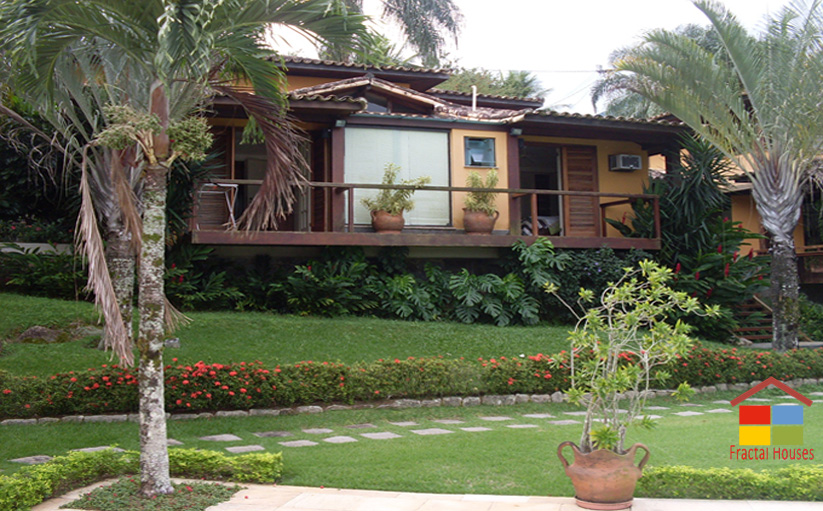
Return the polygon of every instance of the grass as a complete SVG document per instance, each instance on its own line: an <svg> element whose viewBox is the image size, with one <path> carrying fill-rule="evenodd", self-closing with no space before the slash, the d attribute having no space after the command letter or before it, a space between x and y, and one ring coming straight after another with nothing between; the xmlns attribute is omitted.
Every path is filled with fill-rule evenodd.
<svg viewBox="0 0 823 511"><path fill-rule="evenodd" d="M525 419L522 414L551 413L559 418L573 407L567 404L524 404L509 407L433 408L397 410L383 409L342 411L277 417L220 418L168 422L169 436L184 442L184 446L220 450L227 446L257 444L264 446L268 452L284 452L285 470L282 484L439 493L457 493L572 496L573 490L556 457L556 445L565 440L578 441L580 425L557 426L546 424L546 419ZM699 468L724 467L763 469L781 467L794 462L772 460L757 462L729 459L730 445L737 443L738 425L737 413L711 414L695 417L670 416L680 406L669 398L656 398L650 404L671 407L660 421L656 429L648 431L630 430L628 444L641 441L652 450L650 466L687 465ZM3 431L5 441L0 444L0 460L39 454L61 454L72 448L114 444L127 449L137 449L137 424L119 423L107 425L54 423L34 426L4 426ZM823 453L823 406L805 408L805 447ZM348 429L344 426L369 422L377 427L370 431L391 431L403 437L389 440L373 440L362 438L356 443L332 445L318 440L327 436L344 435L356 437L369 430ZM424 437L409 433L409 428L389 423L413 420L425 428L432 427L454 430L452 434ZM515 417L518 423L538 424L534 429L510 429L503 423L483 421L480 417L491 415ZM243 439L239 442L220 444L198 440L200 436L232 432ZM710 403L716 399L732 399L737 393L726 392L700 396L692 402L704 405L703 410L721 406ZM297 439L317 440L321 445L299 448L284 448L277 442ZM290 431L294 436L287 438L259 438L252 433L272 430ZM492 431L472 433L456 430L468 426L488 426ZM430 421L444 418L464 420L466 424L446 425ZM334 431L326 435L308 434L302 429L327 428ZM20 466L2 460L0 466L6 474ZM757 396L784 395L778 391L766 390ZM819 388L806 387L800 390L806 394Z"/></svg>
<svg viewBox="0 0 823 511"><path fill-rule="evenodd" d="M326 360L347 363L409 357L442 356L449 358L485 358L523 354L554 353L567 348L567 326L501 327L443 322L416 322L357 317L343 318L300 317L258 312L198 312L189 314L193 321L174 334L181 339L181 349L166 349L167 362L176 357L182 363L192 363L202 360L212 364L259 360L268 365L291 363L303 360ZM48 345L6 343L0 362L0 369L14 374L42 376L90 367L110 362L110 355L94 349L97 341L87 339L65 343ZM70 302L0 293L0 338L34 325L59 326L79 320L87 321L96 318L90 304Z"/></svg>

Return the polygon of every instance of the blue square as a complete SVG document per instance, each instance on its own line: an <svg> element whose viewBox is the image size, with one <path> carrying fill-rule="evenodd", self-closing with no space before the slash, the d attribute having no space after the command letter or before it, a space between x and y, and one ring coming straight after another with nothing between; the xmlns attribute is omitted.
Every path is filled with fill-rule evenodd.
<svg viewBox="0 0 823 511"><path fill-rule="evenodd" d="M803 425L803 405L782 405L780 406L772 406L772 425Z"/></svg>

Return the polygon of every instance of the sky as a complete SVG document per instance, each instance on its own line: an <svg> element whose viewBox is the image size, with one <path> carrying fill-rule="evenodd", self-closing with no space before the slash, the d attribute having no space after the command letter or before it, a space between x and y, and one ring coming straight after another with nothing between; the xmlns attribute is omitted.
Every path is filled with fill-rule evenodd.
<svg viewBox="0 0 823 511"><path fill-rule="evenodd" d="M478 67L505 72L511 70L527 70L537 75L543 87L551 90L546 99L546 105L557 110L590 114L595 113L591 104L589 90L598 77L597 70L607 68L609 54L615 49L640 42L644 33L655 28L673 29L687 23L708 24L706 17L688 0L454 0L463 13L463 25L457 41L449 43L449 58L457 66L469 68ZM722 0L725 4L750 31L759 31L765 14L779 12L788 0ZM381 0L363 0L366 14L379 15ZM379 24L379 30L391 38L400 40L399 31L394 27ZM297 42L298 52L304 56L317 57Z"/></svg>

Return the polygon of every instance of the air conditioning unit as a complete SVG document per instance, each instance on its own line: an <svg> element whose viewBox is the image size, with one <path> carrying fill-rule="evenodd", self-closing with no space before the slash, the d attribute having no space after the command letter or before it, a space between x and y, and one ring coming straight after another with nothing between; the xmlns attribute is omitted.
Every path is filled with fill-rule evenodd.
<svg viewBox="0 0 823 511"><path fill-rule="evenodd" d="M630 171L642 169L642 159L640 155L623 154L609 155L609 167L611 171Z"/></svg>

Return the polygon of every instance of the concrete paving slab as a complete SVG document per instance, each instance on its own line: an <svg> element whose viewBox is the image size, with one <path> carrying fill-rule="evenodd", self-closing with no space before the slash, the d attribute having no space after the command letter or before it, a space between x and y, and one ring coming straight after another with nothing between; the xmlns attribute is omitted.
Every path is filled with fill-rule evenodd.
<svg viewBox="0 0 823 511"><path fill-rule="evenodd" d="M120 448L108 446L97 446L93 447L81 448L76 449L72 449L71 451L84 452L97 452L106 450L110 449L116 452L124 452L124 450Z"/></svg>
<svg viewBox="0 0 823 511"><path fill-rule="evenodd" d="M771 402L772 400L773 399L761 398L755 398L749 397L751 398L747 398L746 401L757 402Z"/></svg>
<svg viewBox="0 0 823 511"><path fill-rule="evenodd" d="M305 440L297 440L293 441L279 442L280 445L287 447L302 447L315 446L319 444L313 441Z"/></svg>
<svg viewBox="0 0 823 511"><path fill-rule="evenodd" d="M199 440L207 441L224 442L238 441L242 441L242 438L232 434L221 434L217 435L214 435L199 437Z"/></svg>
<svg viewBox="0 0 823 511"><path fill-rule="evenodd" d="M356 424L344 426L345 428L350 429L364 429L373 428L377 427L373 424L369 423L365 423L361 424Z"/></svg>
<svg viewBox="0 0 823 511"><path fill-rule="evenodd" d="M513 420L513 418L512 417L504 416L486 416L478 418L481 420L492 422L497 422Z"/></svg>
<svg viewBox="0 0 823 511"><path fill-rule="evenodd" d="M542 414L524 414L523 417L525 418L542 419L552 418L556 417L550 414L540 413Z"/></svg>
<svg viewBox="0 0 823 511"><path fill-rule="evenodd" d="M167 438L167 445L170 446L178 446L183 445L183 442L180 441L173 438Z"/></svg>
<svg viewBox="0 0 823 511"><path fill-rule="evenodd" d="M492 431L492 429L491 428L483 427L462 427L464 428L459 428L463 431L470 432L477 432Z"/></svg>
<svg viewBox="0 0 823 511"><path fill-rule="evenodd" d="M35 455L31 456L8 460L15 463L19 463L23 464L32 465L44 463L51 460L53 456L43 455Z"/></svg>
<svg viewBox="0 0 823 511"><path fill-rule="evenodd" d="M714 404L731 404L729 400L716 400L711 402Z"/></svg>
<svg viewBox="0 0 823 511"><path fill-rule="evenodd" d="M323 439L323 441L328 443L337 444L350 443L357 442L357 439L349 436L335 436L327 438Z"/></svg>
<svg viewBox="0 0 823 511"><path fill-rule="evenodd" d="M412 421L401 421L399 422L389 422L390 424L401 427L406 427L417 426L420 424L419 423Z"/></svg>
<svg viewBox="0 0 823 511"><path fill-rule="evenodd" d="M225 449L229 452L237 454L242 453L254 452L261 451L265 451L264 447L260 445L247 445L243 446L238 446L226 447Z"/></svg>
<svg viewBox="0 0 823 511"><path fill-rule="evenodd" d="M682 412L677 412L672 415L675 415L684 417L702 415L704 414L702 412L684 411Z"/></svg>
<svg viewBox="0 0 823 511"><path fill-rule="evenodd" d="M444 434L448 434L453 433L453 431L439 428L426 428L428 429L415 430L411 430L411 432L422 436L439 435Z"/></svg>
<svg viewBox="0 0 823 511"><path fill-rule="evenodd" d="M732 410L720 408L717 409L707 410L706 413L733 413Z"/></svg>
<svg viewBox="0 0 823 511"><path fill-rule="evenodd" d="M671 408L660 406L646 406L645 409L648 410L660 411L664 410L668 410Z"/></svg>
<svg viewBox="0 0 823 511"><path fill-rule="evenodd" d="M334 431L332 429L326 428L310 428L308 429L303 429L302 431L307 434L326 434L331 433Z"/></svg>
<svg viewBox="0 0 823 511"><path fill-rule="evenodd" d="M528 429L535 428L539 427L537 425L529 424L512 424L505 426L512 429Z"/></svg>
<svg viewBox="0 0 823 511"><path fill-rule="evenodd" d="M693 403L683 403L678 406L685 407L702 407L705 405Z"/></svg>
<svg viewBox="0 0 823 511"><path fill-rule="evenodd" d="M588 413L585 411L573 411L571 412L563 412L564 415L575 416L584 416Z"/></svg>
<svg viewBox="0 0 823 511"><path fill-rule="evenodd" d="M431 421L434 422L449 425L459 424L463 424L466 422L465 421L453 419L435 419Z"/></svg>
<svg viewBox="0 0 823 511"><path fill-rule="evenodd" d="M548 421L548 424L557 425L565 425L580 424L580 421L574 420L558 420L554 421Z"/></svg>

